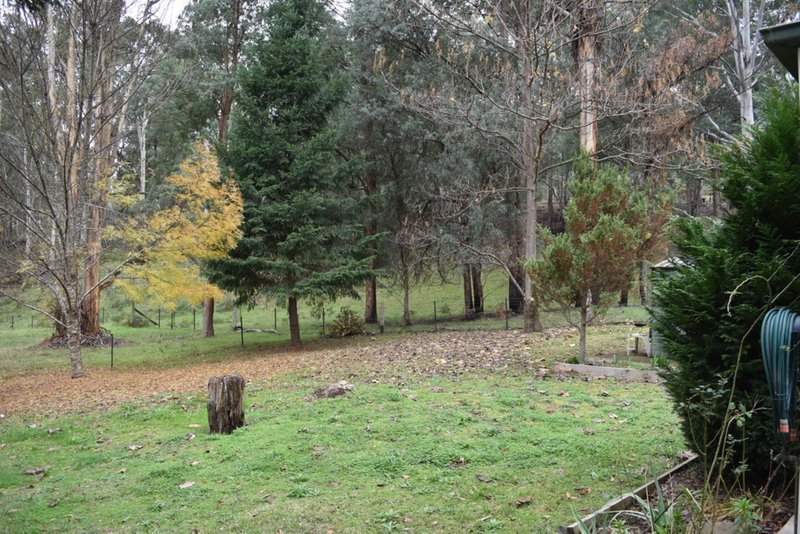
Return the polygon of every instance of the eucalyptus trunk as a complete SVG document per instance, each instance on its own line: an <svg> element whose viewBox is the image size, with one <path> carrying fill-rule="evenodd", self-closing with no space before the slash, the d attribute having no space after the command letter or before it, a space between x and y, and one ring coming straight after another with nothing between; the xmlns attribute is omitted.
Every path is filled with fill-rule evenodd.
<svg viewBox="0 0 800 534"><path fill-rule="evenodd" d="M291 341L291 345L297 347L301 345L300 330L297 299L291 296L288 300L288 312L289 322Z"/></svg>

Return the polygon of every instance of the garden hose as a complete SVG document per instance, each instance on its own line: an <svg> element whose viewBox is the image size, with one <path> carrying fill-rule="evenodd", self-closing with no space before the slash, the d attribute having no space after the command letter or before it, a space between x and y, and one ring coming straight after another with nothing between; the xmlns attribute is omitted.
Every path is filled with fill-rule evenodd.
<svg viewBox="0 0 800 534"><path fill-rule="evenodd" d="M800 324L800 317L787 308L776 308L768 311L762 324L761 333L761 345L763 361L773 405L773 418L778 437L783 443L795 442L797 438L797 430L795 426L794 410L796 398L796 388L798 372L798 349L793 343L792 337L796 323Z"/></svg>

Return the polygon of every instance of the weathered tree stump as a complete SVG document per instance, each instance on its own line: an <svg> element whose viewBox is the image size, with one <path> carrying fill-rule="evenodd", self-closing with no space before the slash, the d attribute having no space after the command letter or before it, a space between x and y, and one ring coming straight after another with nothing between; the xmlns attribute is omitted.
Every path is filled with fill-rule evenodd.
<svg viewBox="0 0 800 534"><path fill-rule="evenodd" d="M243 403L245 382L242 377L235 375L226 375L221 377L212 377L208 383L209 396L207 405L209 426L211 433L222 433L229 434L244 424L244 414Z"/></svg>

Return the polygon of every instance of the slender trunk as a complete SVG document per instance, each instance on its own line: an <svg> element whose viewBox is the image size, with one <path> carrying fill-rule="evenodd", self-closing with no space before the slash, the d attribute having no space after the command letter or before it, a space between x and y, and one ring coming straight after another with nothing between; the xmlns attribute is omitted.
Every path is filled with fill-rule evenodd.
<svg viewBox="0 0 800 534"><path fill-rule="evenodd" d="M474 316L474 307L472 291L471 274L470 264L463 264L463 274L462 278L463 284L463 291L464 301L465 317L470 318Z"/></svg>
<svg viewBox="0 0 800 534"><path fill-rule="evenodd" d="M579 339L579 360L582 364L586 362L586 334L588 310L587 299L584 297L580 310Z"/></svg>
<svg viewBox="0 0 800 534"><path fill-rule="evenodd" d="M288 299L288 310L291 341L291 345L296 347L301 345L300 330L298 313L297 300L294 296Z"/></svg>
<svg viewBox="0 0 800 534"><path fill-rule="evenodd" d="M554 228L555 213L554 198L555 192L554 194L553 174L551 173L548 175L547 186L548 191L547 196L547 226L552 232Z"/></svg>
<svg viewBox="0 0 800 534"><path fill-rule="evenodd" d="M471 279L472 283L473 308L473 312L478 315L482 314L484 310L483 297L483 290L481 278L481 264L477 263L470 266Z"/></svg>
<svg viewBox="0 0 800 534"><path fill-rule="evenodd" d="M410 308L410 302L409 298L410 290L410 274L407 266L404 263L402 270L403 299L403 324L407 326L411 325Z"/></svg>
<svg viewBox="0 0 800 534"><path fill-rule="evenodd" d="M629 296L629 288L627 287L623 288L620 292L620 296L619 305L623 307L627 307L628 306Z"/></svg>
<svg viewBox="0 0 800 534"><path fill-rule="evenodd" d="M518 287L524 285L524 275L521 266L516 264L509 268L512 274L509 278L508 287L508 295L509 309L516 313L522 313L524 308L525 299L523 294Z"/></svg>
<svg viewBox="0 0 800 534"><path fill-rule="evenodd" d="M82 322L81 329L84 335L93 336L100 334L100 291L99 282L101 246L101 228L103 217L102 208L95 203L90 209L90 217L88 226L86 247L88 264L84 278L84 285L87 292L82 303Z"/></svg>
<svg viewBox="0 0 800 534"><path fill-rule="evenodd" d="M374 275L370 275L366 280L365 285L365 323L374 324L378 322L377 311L377 279ZM370 268L374 269L374 262L370 262Z"/></svg>
<svg viewBox="0 0 800 534"><path fill-rule="evenodd" d="M366 280L365 289L365 322L374 324L378 321L377 312L377 280L374 275L370 275ZM368 197L375 194L377 187L377 181L375 171L369 168L365 173L365 193ZM377 234L377 221L375 215L370 212L365 227L367 238L371 238ZM374 257L378 254L374 245L369 245L369 253L372 258L369 263L369 269L375 269L376 264ZM367 134L371 136L371 128L369 124L367 126Z"/></svg>
<svg viewBox="0 0 800 534"><path fill-rule="evenodd" d="M203 319L203 337L214 337L214 306L215 302L213 298L210 298L202 303Z"/></svg>
<svg viewBox="0 0 800 534"><path fill-rule="evenodd" d="M640 304L643 306L647 306L649 303L647 287L648 289L648 263L645 261L639 261L639 286Z"/></svg>
<svg viewBox="0 0 800 534"><path fill-rule="evenodd" d="M98 149L96 155L93 197L87 229L86 249L87 261L84 283L86 293L82 305L82 331L84 335L96 336L100 334L100 272L102 245L102 233L107 187L106 180L110 178L111 164L111 89L112 77L106 70L110 63L110 59L106 59L109 63L100 68L100 73L107 77L107 82L101 84L99 96L99 114L97 118L99 129L97 139Z"/></svg>
<svg viewBox="0 0 800 534"><path fill-rule="evenodd" d="M81 335L80 314L79 309L76 308L67 310L66 314L67 332L67 342L71 366L71 377L74 379L85 376L85 371L83 366L81 344Z"/></svg>
<svg viewBox="0 0 800 534"><path fill-rule="evenodd" d="M577 50L581 106L579 119L580 123L580 147L593 156L597 151L597 119L595 95L599 77L598 53L600 28L602 21L603 0L583 0L579 10Z"/></svg>
<svg viewBox="0 0 800 534"><path fill-rule="evenodd" d="M522 145L522 156L521 179L526 191L526 206L525 261L536 259L537 255L537 212L536 193L537 179L533 154L533 125L531 120L523 118ZM530 277L524 272L524 303L523 311L525 332L537 332L542 331L542 326L540 321L538 304L533 297ZM530 102L530 87L526 84L527 89L523 91Z"/></svg>
<svg viewBox="0 0 800 534"><path fill-rule="evenodd" d="M149 120L148 116L145 113L137 126L137 132L139 148L139 192L141 196L144 196L146 192L146 181L147 159L147 148L146 144L147 138L147 128Z"/></svg>
<svg viewBox="0 0 800 534"><path fill-rule="evenodd" d="M31 250L33 235L33 194L32 185L30 179L26 177L25 182L25 205L24 254L26 259L31 257ZM29 158L27 150L23 154L23 166L26 176L30 176Z"/></svg>

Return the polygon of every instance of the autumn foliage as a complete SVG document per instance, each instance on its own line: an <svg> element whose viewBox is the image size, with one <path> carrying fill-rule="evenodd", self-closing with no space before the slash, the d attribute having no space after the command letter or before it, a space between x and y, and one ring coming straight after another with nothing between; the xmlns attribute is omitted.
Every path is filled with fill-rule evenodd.
<svg viewBox="0 0 800 534"><path fill-rule="evenodd" d="M234 181L222 177L215 152L203 141L195 143L193 154L181 163L179 171L167 177L166 183L172 194L172 204L153 213L145 225L125 231L124 236L142 251L140 260L125 269L126 275L116 283L135 302L148 301L172 310L181 301L196 305L209 298L221 298L222 293L220 289L206 281L201 272L202 262L209 260L224 257L235 245L241 234L239 227L242 219L242 197Z"/></svg>

